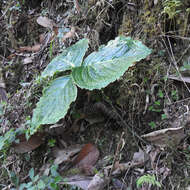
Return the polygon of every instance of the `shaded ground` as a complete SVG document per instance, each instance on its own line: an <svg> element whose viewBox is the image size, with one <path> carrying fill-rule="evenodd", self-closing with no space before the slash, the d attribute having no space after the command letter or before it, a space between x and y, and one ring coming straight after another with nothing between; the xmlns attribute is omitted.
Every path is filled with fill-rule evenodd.
<svg viewBox="0 0 190 190"><path fill-rule="evenodd" d="M100 152L99 164L98 169L102 170L104 166L111 164L118 168L117 164L136 160L142 164L127 169L112 177L110 185L104 188L112 189L137 189L136 181L141 176L149 174L156 176L156 180L161 184L161 189L186 189L189 185L189 173L190 155L188 131L189 107L189 84L183 82L189 74L189 9L190 5L187 0L180 4L176 1L172 0L168 4L161 1L150 2L146 0L142 1L137 0L128 2L120 0L110 1L101 0L97 1L89 0L87 4L85 1L75 1L75 3L67 1L27 1L18 3L12 0L0 3L0 36L1 44L0 48L2 75L0 88L6 91L8 99L6 107L1 116L1 128L0 132L2 135L9 130L23 127L28 128L27 119L32 116L32 112L42 92L42 88L47 85L48 81L36 82L37 77L54 57L61 52L61 48L66 48L85 37L90 38L90 47L87 54L97 49L100 45L105 44L119 35L131 36L141 41L154 51L151 55L128 70L122 78L100 91L87 92L83 90L79 90L77 101L73 103L66 117L58 122L56 126L43 126L42 131L46 132L43 145L32 151L22 154L15 153L14 147L2 150L1 155L0 184L2 189L9 189L15 187L11 176L13 171L20 179L20 183L29 182L28 172L33 167L36 174L40 173L40 169L48 163L52 163L53 157L53 150L56 146L61 149L74 144L83 144L91 142L97 146ZM168 128L178 128L185 127L180 136L169 132L166 136L168 142L166 143L161 135L161 142L153 141L153 146L143 140L140 136L150 132ZM40 26L36 21L39 16L44 16L52 20L57 25L52 29ZM159 189L159 187L145 184L141 189ZM74 28L74 32L62 42L65 34ZM179 81L171 79L171 75L179 76ZM57 33L56 26L63 29L63 33ZM139 153L136 158L133 154L142 149L144 153ZM117 145L123 145L118 152ZM100 162L107 158L107 162L102 164ZM40 34L43 34L43 40L40 41ZM40 49L35 49L40 42ZM53 35L53 41L48 41ZM68 186L63 188L72 189ZM178 143L172 141L174 138ZM177 73L180 69L181 74Z"/></svg>

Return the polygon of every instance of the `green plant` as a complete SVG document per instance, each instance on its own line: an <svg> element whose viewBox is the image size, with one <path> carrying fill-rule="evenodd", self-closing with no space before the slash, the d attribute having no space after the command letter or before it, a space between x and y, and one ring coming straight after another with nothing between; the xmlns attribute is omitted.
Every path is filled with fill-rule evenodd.
<svg viewBox="0 0 190 190"><path fill-rule="evenodd" d="M163 110L160 109L160 102L159 101L155 101L153 105L149 106L149 111L151 111L159 113Z"/></svg>
<svg viewBox="0 0 190 190"><path fill-rule="evenodd" d="M165 0L163 1L164 11L163 9L162 14L164 13L168 15L169 17L169 19L173 19L176 15L180 13L180 10L176 10L181 6L181 1L179 0Z"/></svg>
<svg viewBox="0 0 190 190"><path fill-rule="evenodd" d="M166 114L162 114L161 117L162 120L167 119L167 115Z"/></svg>
<svg viewBox="0 0 190 190"><path fill-rule="evenodd" d="M162 112L162 103L164 98L164 94L160 88L157 93L156 100L153 101L155 102L151 103L153 104L149 106L148 110L150 111L159 113Z"/></svg>
<svg viewBox="0 0 190 190"><path fill-rule="evenodd" d="M7 132L0 136L0 161L3 162L5 161L6 163L6 157L7 159L9 149L13 142L18 143L19 143L19 139L15 138L19 135L24 133L26 131L22 128L17 128L16 130L14 129L9 129Z"/></svg>
<svg viewBox="0 0 190 190"><path fill-rule="evenodd" d="M48 146L50 147L54 147L55 146L56 140L54 139L49 139L48 142Z"/></svg>
<svg viewBox="0 0 190 190"><path fill-rule="evenodd" d="M33 190L40 190L47 189L54 190L58 190L58 183L63 180L62 178L57 171L56 172L58 166L56 165L52 165L50 169L50 173L49 176L45 175L41 176L37 174L36 176L32 167L29 172L30 181L27 183L25 183L19 184L19 179L13 172L11 175L11 180L14 184L18 190L24 190L22 189ZM14 190L13 188L12 190Z"/></svg>
<svg viewBox="0 0 190 190"><path fill-rule="evenodd" d="M14 142L18 142L18 140L16 138L17 135L24 133L24 129L23 128L19 128L15 129L12 128L5 132L4 133L4 128L9 127L10 127L10 123L9 120L6 119L5 114L6 114L5 111L7 109L8 105L6 102L1 102L0 105L0 126L1 124L2 128L0 128L0 135L1 133L0 140L0 160L2 157L6 158L6 154L9 149L10 145ZM10 105L9 108L11 108Z"/></svg>
<svg viewBox="0 0 190 190"><path fill-rule="evenodd" d="M17 129L16 131L13 129L11 129L4 134L5 135L0 136L0 160L2 156L3 157L6 157L6 154L9 149L9 148L12 143L12 142L16 141L15 138L16 140L16 136L19 132Z"/></svg>
<svg viewBox="0 0 190 190"><path fill-rule="evenodd" d="M153 129L156 128L156 123L152 121L147 124Z"/></svg>
<svg viewBox="0 0 190 190"><path fill-rule="evenodd" d="M139 41L133 40L129 37L120 36L115 39L111 41L105 46L101 46L98 52L94 52L89 55L83 60L83 58L88 48L88 39L83 39L78 42L72 46L64 50L62 54L54 58L42 73L41 78L51 77L55 78L51 81L48 87L43 90L43 95L37 105L33 112L33 116L31 122L31 126L28 133L31 135L35 133L41 125L46 124L51 124L55 123L65 116L69 108L71 103L76 100L77 94L77 87L78 87L90 90L99 89L106 87L110 83L120 78L129 67L133 65L133 63L147 57L152 51L149 49ZM63 72L68 74L64 76L59 77ZM55 77L57 73L60 74L58 78Z"/></svg>
<svg viewBox="0 0 190 190"><path fill-rule="evenodd" d="M21 11L21 6L19 2L15 2L17 3L13 5L15 6L10 7L9 10L9 11L16 10L17 11Z"/></svg>
<svg viewBox="0 0 190 190"><path fill-rule="evenodd" d="M176 90L172 90L171 92L171 96L174 101L180 100L179 99L178 91Z"/></svg>
<svg viewBox="0 0 190 190"><path fill-rule="evenodd" d="M164 94L163 94L162 90L159 89L158 94L157 94L160 98L164 98Z"/></svg>
<svg viewBox="0 0 190 190"><path fill-rule="evenodd" d="M183 62L183 66L180 67L180 70L184 76L184 74L189 74L190 72L190 61L188 58L188 60ZM177 74L178 74L178 73L177 72Z"/></svg>
<svg viewBox="0 0 190 190"><path fill-rule="evenodd" d="M137 186L138 188L144 186L142 185L146 183L147 184L149 184L155 186L156 184L157 187L161 187L161 184L156 180L155 175L151 175L147 174L148 175L144 175L139 178L136 183L137 183Z"/></svg>
<svg viewBox="0 0 190 190"><path fill-rule="evenodd" d="M16 132L12 129L11 129L5 133L4 136L0 136L0 150L5 149L7 148L5 147L9 147L10 144L14 141L16 136Z"/></svg>

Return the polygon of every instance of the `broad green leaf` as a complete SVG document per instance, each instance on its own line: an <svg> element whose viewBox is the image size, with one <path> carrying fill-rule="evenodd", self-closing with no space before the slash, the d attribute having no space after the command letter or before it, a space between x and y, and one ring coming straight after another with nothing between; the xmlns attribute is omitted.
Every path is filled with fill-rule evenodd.
<svg viewBox="0 0 190 190"><path fill-rule="evenodd" d="M123 56L131 49L131 45L132 46L134 41L129 37L119 36L121 37L118 37L114 40L109 41L107 45L103 45L100 47L98 52L94 52L90 54L90 55L85 58L83 65L84 66L92 65L94 63L99 63L101 62L110 60L122 57Z"/></svg>
<svg viewBox="0 0 190 190"><path fill-rule="evenodd" d="M52 189L57 189L57 184L53 183L51 183L50 186Z"/></svg>
<svg viewBox="0 0 190 190"><path fill-rule="evenodd" d="M37 185L38 189L45 189L46 186L45 183L41 180L40 179Z"/></svg>
<svg viewBox="0 0 190 190"><path fill-rule="evenodd" d="M34 168L31 168L29 172L29 176L32 180L34 177Z"/></svg>
<svg viewBox="0 0 190 190"><path fill-rule="evenodd" d="M51 168L51 175L54 176L54 177L59 175L57 171L58 165L52 165Z"/></svg>
<svg viewBox="0 0 190 190"><path fill-rule="evenodd" d="M33 179L32 181L35 182L37 182L39 178L39 175L36 175Z"/></svg>
<svg viewBox="0 0 190 190"><path fill-rule="evenodd" d="M27 189L28 190L28 189L33 187L33 183L32 182L28 182L25 186Z"/></svg>
<svg viewBox="0 0 190 190"><path fill-rule="evenodd" d="M56 176L54 179L54 182L57 183L63 180L64 179L60 176Z"/></svg>
<svg viewBox="0 0 190 190"><path fill-rule="evenodd" d="M76 84L81 88L85 88L91 90L96 89L100 89L106 86L117 79L122 76L129 67L133 66L133 63L142 59L146 58L152 51L149 49L139 41L133 40L129 37L120 36L114 40L109 42L107 46L101 47L98 52L95 52L89 55L84 61L83 65L79 67L72 68L72 77Z"/></svg>
<svg viewBox="0 0 190 190"><path fill-rule="evenodd" d="M34 133L36 128L37 128L42 124L51 124L55 123L65 116L68 110L71 103L76 100L77 94L77 87L74 85L72 80L70 76L64 76L56 79L51 83L49 87L44 90L43 95L40 99L40 100L37 104L37 106L33 113L32 124L33 132L31 133Z"/></svg>
<svg viewBox="0 0 190 190"><path fill-rule="evenodd" d="M5 138L2 136L0 136L0 150L4 147L5 143Z"/></svg>
<svg viewBox="0 0 190 190"><path fill-rule="evenodd" d="M34 186L30 186L26 189L29 190L38 190L35 184Z"/></svg>
<svg viewBox="0 0 190 190"><path fill-rule="evenodd" d="M82 61L87 49L88 49L88 39L82 39L80 41L64 50L60 55L56 57L48 64L46 68L42 73L42 77L53 76L55 72L65 71L67 70L71 70L72 67L80 66L82 63Z"/></svg>
<svg viewBox="0 0 190 190"><path fill-rule="evenodd" d="M22 183L19 187L19 190L23 190L26 186L26 183Z"/></svg>
<svg viewBox="0 0 190 190"><path fill-rule="evenodd" d="M11 171L10 170L10 175L12 183L17 187L19 186L19 176L17 176L15 172Z"/></svg>

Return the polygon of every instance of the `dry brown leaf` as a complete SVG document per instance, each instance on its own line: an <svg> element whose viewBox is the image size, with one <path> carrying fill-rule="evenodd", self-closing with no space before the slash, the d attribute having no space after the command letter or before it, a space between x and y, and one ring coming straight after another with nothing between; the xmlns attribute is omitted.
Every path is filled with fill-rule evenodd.
<svg viewBox="0 0 190 190"><path fill-rule="evenodd" d="M28 64L33 62L34 57L27 57L23 60L23 64Z"/></svg>
<svg viewBox="0 0 190 190"><path fill-rule="evenodd" d="M49 32L47 35L43 34L40 34L39 39L40 44L46 44L47 46L47 43L52 42L50 41L55 40L53 39L57 36L58 32L57 33L58 29L57 27L53 27L53 32Z"/></svg>
<svg viewBox="0 0 190 190"><path fill-rule="evenodd" d="M170 76L167 78L171 79L183 82L190 83L190 77L184 76L182 76L182 78L174 76Z"/></svg>
<svg viewBox="0 0 190 190"><path fill-rule="evenodd" d="M109 178L102 177L98 174L96 174L90 182L87 189L90 190L101 190L106 186L108 179Z"/></svg>
<svg viewBox="0 0 190 190"><path fill-rule="evenodd" d="M73 163L76 167L80 168L85 171L85 172L87 175L89 171L89 173L89 175L92 171L91 170L93 165L95 164L99 157L99 151L93 144L89 143L85 145L84 146L77 156L75 160L74 159ZM88 172L87 170L89 169L89 170Z"/></svg>
<svg viewBox="0 0 190 190"><path fill-rule="evenodd" d="M171 174L171 169L167 168L169 167L164 166L160 168L159 167L158 171L157 171L160 176L162 176L163 179L161 180L163 180Z"/></svg>
<svg viewBox="0 0 190 190"><path fill-rule="evenodd" d="M170 146L174 146L178 145L181 140L185 137L184 128L185 127L181 127L177 128L169 128L156 131L149 133L145 135L142 135L141 137L150 142L154 144L155 145L162 147Z"/></svg>
<svg viewBox="0 0 190 190"><path fill-rule="evenodd" d="M39 35L39 41L41 45L45 39L45 34L44 33Z"/></svg>
<svg viewBox="0 0 190 190"><path fill-rule="evenodd" d="M41 16L39 17L38 17L36 21L37 21L38 24L44 27L48 28L53 29L53 26L57 25L50 19L46 17Z"/></svg>
<svg viewBox="0 0 190 190"><path fill-rule="evenodd" d="M63 170L67 170L72 167L74 167L78 168L80 173L84 173L86 175L93 175L94 173L93 167L96 162L98 159L99 155L99 151L93 144L89 143L89 144L84 145L82 149L81 150L81 145L76 145L78 146L73 148L73 146L63 150L59 151L55 150L54 153L54 155L56 158L54 162L54 164L60 164L63 162L70 162L61 169ZM78 151L79 153L72 161L72 158Z"/></svg>
<svg viewBox="0 0 190 190"><path fill-rule="evenodd" d="M54 33L57 37L58 33L59 28L55 26L54 28L53 26L53 28Z"/></svg>
<svg viewBox="0 0 190 190"><path fill-rule="evenodd" d="M136 163L142 164L146 162L149 158L149 156L141 149L139 149L139 152L134 153L133 158L133 162Z"/></svg>
<svg viewBox="0 0 190 190"><path fill-rule="evenodd" d="M63 42L68 38L72 38L75 34L75 27L71 27L71 30L64 35L62 39L63 41Z"/></svg>
<svg viewBox="0 0 190 190"><path fill-rule="evenodd" d="M30 137L28 141L26 140L25 135L25 134L20 135L16 138L19 139L19 143L13 143L12 146L14 148L15 152L20 153L25 153L33 150L40 146L43 142L43 137L45 136L44 133L43 133L37 132L39 133L36 133Z"/></svg>
<svg viewBox="0 0 190 190"><path fill-rule="evenodd" d="M111 175L119 175L124 172L125 172L131 168L138 167L140 167L144 165L144 163L130 162L126 162L128 163L120 163L115 169L112 173ZM104 172L103 172L105 175L108 174L112 167L112 165L108 165L110 166L106 166L104 169Z"/></svg>
<svg viewBox="0 0 190 190"><path fill-rule="evenodd" d="M19 50L21 52L27 51L28 52L38 52L40 50L41 46L41 44L37 44L33 46L28 46L20 47Z"/></svg>
<svg viewBox="0 0 190 190"><path fill-rule="evenodd" d="M65 182L61 182L58 184L65 184L74 185L84 190L88 190L88 186L90 183L92 179L92 177L85 176L79 175L74 175L76 176L67 177L67 180Z"/></svg>
<svg viewBox="0 0 190 190"><path fill-rule="evenodd" d="M58 165L64 162L70 162L72 161L72 157L80 151L83 145L76 144L76 145L69 146L68 148L64 149L60 149L54 148L54 149L53 153L55 158L57 158L53 161L55 162L53 163Z"/></svg>
<svg viewBox="0 0 190 190"><path fill-rule="evenodd" d="M15 52L14 54L10 54L7 58L9 60L10 60L16 56Z"/></svg>

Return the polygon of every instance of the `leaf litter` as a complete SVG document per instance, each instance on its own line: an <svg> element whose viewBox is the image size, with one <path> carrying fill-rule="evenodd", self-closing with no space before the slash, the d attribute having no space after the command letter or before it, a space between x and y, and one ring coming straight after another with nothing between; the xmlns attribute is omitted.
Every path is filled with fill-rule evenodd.
<svg viewBox="0 0 190 190"><path fill-rule="evenodd" d="M169 66L168 54L161 55L166 48L154 37L159 35L159 26L164 27L163 21L151 24L156 12L161 12L161 2L155 1L153 7L149 4L145 6L139 2L142 11L136 12L136 4L122 1L118 1L116 6L113 1L89 1L87 5L81 1L77 1L73 9L73 2L57 1L56 5L46 6L45 2L39 5L29 12L22 12L25 16L20 16L20 12L14 9L6 9L7 4L3 1L3 8L0 13L1 37L2 47L0 47L3 82L1 97L12 106L5 107L5 112L2 118L2 132L6 131L10 128L17 128L24 125L26 119L31 113L40 95L42 87L36 85L34 76L39 75L50 61L51 55L56 56L62 48L68 47L84 37L90 37L89 54L97 48L97 44L104 44L115 37L116 33L133 34L135 38L145 40L156 52L146 60L132 68L126 75L115 84L111 84L104 92L104 99L101 93L97 95L93 92L88 96L81 91L78 103L73 106L71 112L66 116L65 123L61 120L57 123L63 127L64 139L61 134L55 136L47 129L48 133L46 138L32 137L27 141L24 136L20 136L20 141L11 146L16 151L22 153L17 159L7 160L7 165L3 163L1 169L16 171L26 181L29 169L34 166L38 172L38 162L45 166L47 160L51 159L62 168L65 161L69 162L73 155L80 151L75 149L68 151L69 146L64 149L60 148L59 140L69 141L65 144L73 145L77 144L81 145L93 142L100 153L98 160L94 166L99 172L90 176L82 175L70 176L68 182L73 185L78 180L82 189L88 189L89 185L94 189L100 189L108 184L109 178L119 180L109 187L136 189L136 179L148 173L154 174L161 184L163 189L168 189L172 187L189 188L187 178L189 170L188 165L189 146L187 114L189 105L189 95L184 87L183 83L177 84L176 80L189 83L189 76L182 76L182 79L175 78ZM116 111L122 117L126 124L148 142L146 146L136 137L129 135L120 119L104 116L103 120L89 126L88 119L77 120L78 115L82 115L87 99L90 106L97 101L103 101L106 105L109 101L113 103L107 108ZM150 107L155 103L159 104L156 99L160 101L162 108L167 110L168 118L162 121L160 117L164 112L151 111ZM47 146L49 138L55 138L58 145L58 153L53 156L47 153L55 151ZM146 93L154 84L158 84L149 98L145 114L144 109ZM116 149L120 141L120 134L125 131L124 142L124 148L116 154ZM60 26L71 29L64 31L61 38L64 43L60 44L57 38L57 32ZM38 9L42 9L48 6L49 16L39 18ZM13 183L7 178L1 177L1 183L14 188ZM67 133L76 119L79 130ZM147 124L154 119L156 128L151 129ZM175 56L186 48L184 40L184 48L180 48L174 52ZM42 159L42 151L38 156L34 153L42 148L45 152ZM163 81L160 77L169 74L169 81ZM32 157L30 161L22 160L25 154ZM160 89L164 94L163 100L160 92L159 99L157 93ZM28 86L21 86L20 82L30 83ZM92 110L91 116L96 117L96 110ZM87 155L85 163L89 161L94 163ZM117 159L113 166L113 159L117 154ZM169 73L161 72L160 65L163 69ZM180 31L178 22L176 22L176 28ZM116 26L116 22L121 23L121 27ZM148 12L147 7L155 11ZM26 30L19 26L28 26ZM174 46L178 49L178 40ZM8 17L13 14L11 22ZM149 186L144 186L148 189L154 189ZM49 32L49 38L44 36ZM12 27L15 32L10 33ZM112 167L112 174L108 175ZM37 23L37 18L42 27ZM123 8L127 7L127 13ZM41 33L43 38L39 40ZM54 48L50 48L52 42ZM25 48L13 48L17 46ZM170 37L169 42L174 38ZM32 160L36 158L36 163ZM43 158L45 162L40 162ZM89 117L88 113L84 116Z"/></svg>

